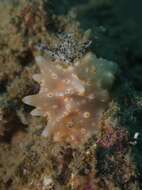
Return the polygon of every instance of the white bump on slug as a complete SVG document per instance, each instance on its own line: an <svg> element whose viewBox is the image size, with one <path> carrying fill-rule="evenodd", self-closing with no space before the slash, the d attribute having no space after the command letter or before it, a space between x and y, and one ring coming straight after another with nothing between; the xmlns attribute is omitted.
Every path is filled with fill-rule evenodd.
<svg viewBox="0 0 142 190"><path fill-rule="evenodd" d="M35 74L31 77L37 82L40 82L41 80L41 78L39 74Z"/></svg>
<svg viewBox="0 0 142 190"><path fill-rule="evenodd" d="M53 97L53 93L49 92L48 94L47 92L47 97L52 98Z"/></svg>
<svg viewBox="0 0 142 190"><path fill-rule="evenodd" d="M83 117L87 119L88 118L90 118L90 112L84 112L83 115Z"/></svg>
<svg viewBox="0 0 142 190"><path fill-rule="evenodd" d="M37 56L36 55L35 60L37 64L41 64L45 62L45 59L41 56Z"/></svg>
<svg viewBox="0 0 142 190"><path fill-rule="evenodd" d="M73 93L73 90L69 88L65 90L65 94L67 94L68 95Z"/></svg>
<svg viewBox="0 0 142 190"><path fill-rule="evenodd" d="M58 107L58 105L53 105L52 107L53 109L57 109Z"/></svg>
<svg viewBox="0 0 142 190"><path fill-rule="evenodd" d="M51 75L52 79L57 79L58 77L56 73L52 73Z"/></svg>
<svg viewBox="0 0 142 190"><path fill-rule="evenodd" d="M69 79L65 79L64 81L67 85L68 84L71 82Z"/></svg>
<svg viewBox="0 0 142 190"><path fill-rule="evenodd" d="M89 94L88 99L92 100L95 99L95 95L92 93L93 94Z"/></svg>
<svg viewBox="0 0 142 190"><path fill-rule="evenodd" d="M34 116L41 116L43 114L37 109L35 109L31 111L31 115Z"/></svg>
<svg viewBox="0 0 142 190"><path fill-rule="evenodd" d="M68 112L69 110L70 112L71 106L70 104L66 104L66 106L65 106Z"/></svg>
<svg viewBox="0 0 142 190"><path fill-rule="evenodd" d="M31 105L32 103L32 96L27 96L22 99L22 101L26 104Z"/></svg>
<svg viewBox="0 0 142 190"><path fill-rule="evenodd" d="M48 131L47 126L43 131L41 135L41 136L46 138L48 135Z"/></svg>

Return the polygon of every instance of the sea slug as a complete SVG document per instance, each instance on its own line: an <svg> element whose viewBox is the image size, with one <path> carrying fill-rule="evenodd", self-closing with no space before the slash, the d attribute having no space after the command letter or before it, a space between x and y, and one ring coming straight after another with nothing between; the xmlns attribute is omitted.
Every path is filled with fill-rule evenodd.
<svg viewBox="0 0 142 190"><path fill-rule="evenodd" d="M53 61L47 56L36 56L35 59L40 69L40 73L33 75L33 79L39 83L40 83L40 90L38 94L27 96L23 99L24 103L37 107L30 113L34 116L43 116L47 118L47 125L44 130L42 134L44 136L53 138L54 141L65 141L71 143L77 144L85 141L93 133L97 132L97 127L98 123L101 118L104 111L108 104L109 98L108 91L112 85L115 77L114 76L117 70L117 65L113 62L101 58L97 58L93 53L88 53L79 60L73 64L67 65L62 64L60 60Z"/></svg>

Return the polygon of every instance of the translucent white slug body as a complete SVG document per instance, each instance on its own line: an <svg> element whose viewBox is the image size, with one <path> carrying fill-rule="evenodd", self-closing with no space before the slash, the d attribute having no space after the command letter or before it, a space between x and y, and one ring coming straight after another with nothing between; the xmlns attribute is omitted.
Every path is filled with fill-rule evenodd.
<svg viewBox="0 0 142 190"><path fill-rule="evenodd" d="M40 69L40 74L33 75L33 79L39 83L40 83L40 90L38 94L25 97L23 100L25 103L37 107L31 113L32 115L37 116L42 116L47 117L48 122L46 127L43 132L43 136L52 136L54 139L59 141L65 139L68 141L81 141L85 136L88 137L91 133L95 131L98 122L101 117L102 113L106 107L109 98L108 91L112 84L114 79L114 75L117 71L117 67L115 63L106 60L101 58L99 60L93 53L87 53L78 63L68 67L64 69L60 62L54 62L45 58L40 56L36 58L36 62Z"/></svg>

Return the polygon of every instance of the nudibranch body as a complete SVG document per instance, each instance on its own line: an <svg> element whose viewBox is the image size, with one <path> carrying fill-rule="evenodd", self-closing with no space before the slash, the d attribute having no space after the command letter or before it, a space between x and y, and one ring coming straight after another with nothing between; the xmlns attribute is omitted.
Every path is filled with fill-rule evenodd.
<svg viewBox="0 0 142 190"><path fill-rule="evenodd" d="M35 74L32 78L40 84L40 90L38 94L25 97L24 100L25 103L37 107L30 113L33 115L38 116L38 115L46 117L48 122L43 132L43 135L52 137L56 141L65 141L76 144L84 141L93 133L97 130L97 126L100 119L109 99L108 89L110 88L114 79L114 75L117 70L117 65L114 63L101 58L97 58L94 54L88 52L82 59L71 65L65 67L58 61L53 61L47 57L37 56L36 61L40 69L40 74Z"/></svg>

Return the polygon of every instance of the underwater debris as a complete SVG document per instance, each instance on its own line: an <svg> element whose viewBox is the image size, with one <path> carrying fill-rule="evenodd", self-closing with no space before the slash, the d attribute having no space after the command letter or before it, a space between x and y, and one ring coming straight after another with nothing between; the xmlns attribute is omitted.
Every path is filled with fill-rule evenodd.
<svg viewBox="0 0 142 190"><path fill-rule="evenodd" d="M20 6L18 6L17 13L16 17L14 17L11 19L11 23L15 25L17 29L18 32L19 30L22 34L27 36L28 37L32 37L35 35L39 35L44 32L45 32L48 26L48 25L51 21L52 20L49 13L52 11L46 10L45 11L45 6L46 8L48 7L48 3L44 1L40 1L34 0L34 4L28 1L26 1L24 0Z"/></svg>
<svg viewBox="0 0 142 190"><path fill-rule="evenodd" d="M3 118L3 112L1 108L0 109L0 139L4 134L4 126L5 122Z"/></svg>
<svg viewBox="0 0 142 190"><path fill-rule="evenodd" d="M61 61L51 61L48 57L44 57L40 56L36 57L36 61L40 69L41 73L33 75L33 79L39 83L40 83L40 89L39 94L35 95L28 96L23 99L24 103L37 107L31 113L32 115L39 116L43 116L47 118L48 122L46 127L42 134L44 136L51 136L56 141L66 141L75 144L85 141L90 135L90 133L97 131L97 125L100 119L109 99L108 89L110 88L114 80L114 76L117 70L117 65L114 63L101 58L97 58L94 54L88 52L81 60L77 62L72 66L64 67L62 66Z"/></svg>
<svg viewBox="0 0 142 190"><path fill-rule="evenodd" d="M128 138L127 140L127 135L126 131L120 128L113 128L109 126L109 127L102 129L102 133L101 136L96 143L102 148L107 149L109 149L115 146L115 149L119 151L121 151L122 147L124 148L124 144L127 144Z"/></svg>

